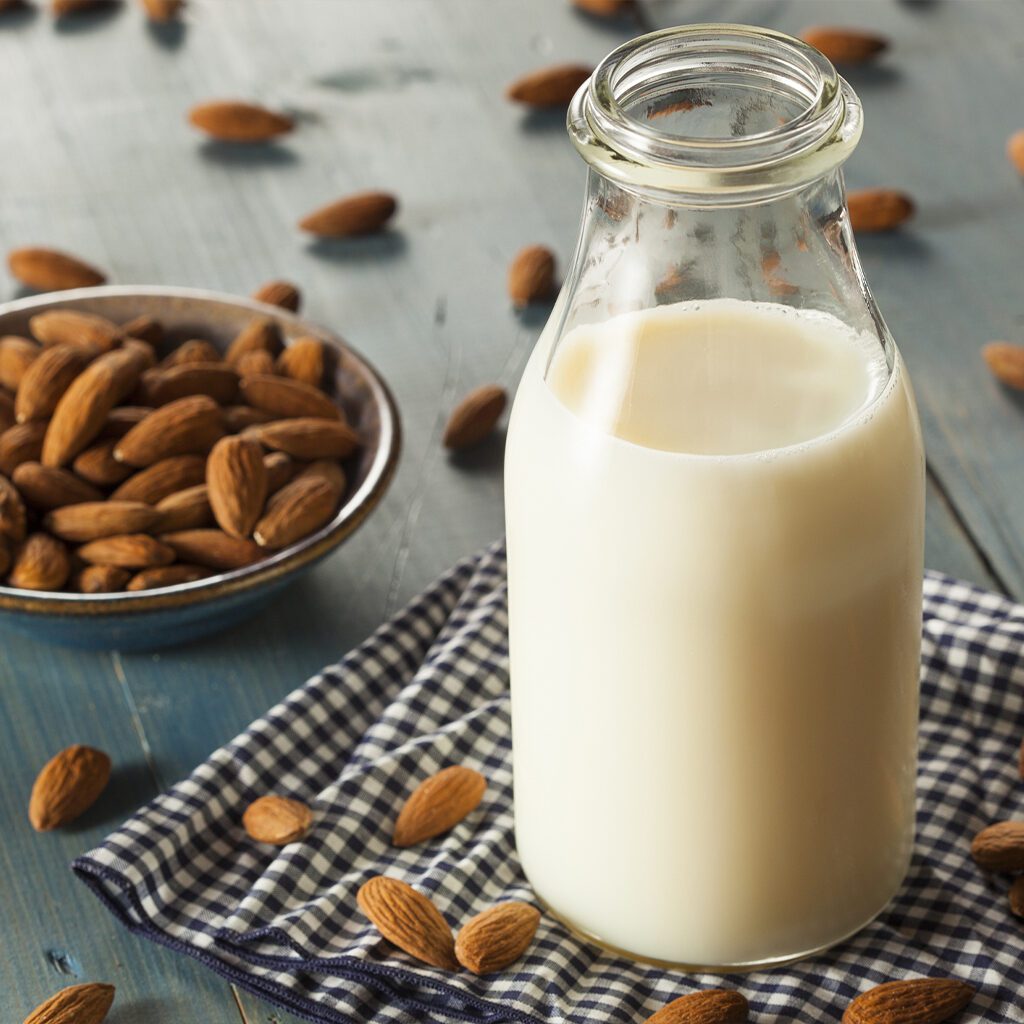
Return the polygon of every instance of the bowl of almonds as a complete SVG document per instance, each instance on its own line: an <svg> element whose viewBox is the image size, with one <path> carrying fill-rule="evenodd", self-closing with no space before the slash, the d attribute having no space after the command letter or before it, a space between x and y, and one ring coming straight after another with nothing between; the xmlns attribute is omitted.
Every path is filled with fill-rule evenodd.
<svg viewBox="0 0 1024 1024"><path fill-rule="evenodd" d="M94 287L32 297L0 306L0 628L12 627L49 642L95 649L149 649L177 644L237 623L347 538L379 503L395 471L400 447L400 419L388 387L370 364L340 339L282 308L232 296L180 288Z"/></svg>

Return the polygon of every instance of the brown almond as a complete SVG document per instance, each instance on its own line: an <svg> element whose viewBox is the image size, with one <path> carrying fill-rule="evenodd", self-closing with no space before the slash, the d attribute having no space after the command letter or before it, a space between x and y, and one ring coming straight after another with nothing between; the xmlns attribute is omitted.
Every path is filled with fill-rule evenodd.
<svg viewBox="0 0 1024 1024"><path fill-rule="evenodd" d="M412 956L430 965L449 970L458 970L453 937L450 927L438 910L428 898L405 883L385 876L375 876L362 885L357 893L357 901L360 908L385 939Z"/></svg>
<svg viewBox="0 0 1024 1024"><path fill-rule="evenodd" d="M50 0L51 13L57 18L111 8L116 0Z"/></svg>
<svg viewBox="0 0 1024 1024"><path fill-rule="evenodd" d="M100 434L101 438L121 438L134 426L147 416L153 410L149 406L133 406L125 405L112 409L108 415Z"/></svg>
<svg viewBox="0 0 1024 1024"><path fill-rule="evenodd" d="M52 510L44 519L45 527L57 537L76 543L85 543L102 538L123 534L152 531L161 520L160 513L150 505L133 501L108 501L69 505Z"/></svg>
<svg viewBox="0 0 1024 1024"><path fill-rule="evenodd" d="M7 544L18 544L25 540L27 532L27 514L24 502L18 490L6 476L0 475L0 539Z"/></svg>
<svg viewBox="0 0 1024 1024"><path fill-rule="evenodd" d="M93 564L113 565L122 568L138 570L153 567L170 565L177 557L174 549L146 534L124 534L99 539L89 542L78 549L77 555L86 562Z"/></svg>
<svg viewBox="0 0 1024 1024"><path fill-rule="evenodd" d="M974 837L971 847L971 854L976 863L985 870L996 872L1015 872L1024 871L1024 821L1010 821L998 822L982 830Z"/></svg>
<svg viewBox="0 0 1024 1024"><path fill-rule="evenodd" d="M631 12L635 9L635 0L572 0L574 6L585 13L602 18L617 18Z"/></svg>
<svg viewBox="0 0 1024 1024"><path fill-rule="evenodd" d="M237 362L236 367L239 375L243 378L259 375L275 375L276 369L274 357L265 351L252 351L243 354Z"/></svg>
<svg viewBox="0 0 1024 1024"><path fill-rule="evenodd" d="M131 592L148 590L194 582L211 576L210 570L197 566L179 563L167 566L145 569L131 577L124 589Z"/></svg>
<svg viewBox="0 0 1024 1024"><path fill-rule="evenodd" d="M117 347L123 339L122 329L106 317L74 310L56 309L31 316L29 323L33 336L44 345L68 345L84 348L91 353L95 351L107 352Z"/></svg>
<svg viewBox="0 0 1024 1024"><path fill-rule="evenodd" d="M133 467L118 462L112 454L117 442L115 438L97 442L78 455L71 466L76 475L98 487L110 487L119 484L135 472Z"/></svg>
<svg viewBox="0 0 1024 1024"><path fill-rule="evenodd" d="M922 978L888 982L868 990L854 999L847 1008L842 1019L843 1024L941 1024L967 1006L976 992L973 986L955 978Z"/></svg>
<svg viewBox="0 0 1024 1024"><path fill-rule="evenodd" d="M15 411L18 422L47 418L53 414L59 400L75 378L84 370L92 356L85 348L66 345L54 345L43 350L26 370L17 389L15 400Z"/></svg>
<svg viewBox="0 0 1024 1024"><path fill-rule="evenodd" d="M156 350L154 346L149 343L136 338L124 338L122 341L122 347L126 350L134 351L141 359L144 371L151 368L155 367L157 361Z"/></svg>
<svg viewBox="0 0 1024 1024"><path fill-rule="evenodd" d="M111 769L111 761L107 754L94 748L76 744L63 750L52 758L42 769L34 782L29 803L29 820L36 831L48 831L69 823L77 818L94 803L108 783Z"/></svg>
<svg viewBox="0 0 1024 1024"><path fill-rule="evenodd" d="M267 477L262 448L254 439L234 435L220 439L211 451L206 468L206 479L209 500L216 522L228 535L245 538L251 535L263 509L267 494Z"/></svg>
<svg viewBox="0 0 1024 1024"><path fill-rule="evenodd" d="M280 330L276 322L267 317L255 317L236 336L226 351L224 358L228 365L234 366L244 353L255 350L263 350L276 357L283 347Z"/></svg>
<svg viewBox="0 0 1024 1024"><path fill-rule="evenodd" d="M251 426L272 422L275 418L273 415L246 405L236 405L223 408L224 423L228 431L234 433L240 432Z"/></svg>
<svg viewBox="0 0 1024 1024"><path fill-rule="evenodd" d="M170 533L213 525L213 514L209 501L207 485L203 483L195 486L189 487L169 495L157 503L156 507L161 516L159 528L160 532Z"/></svg>
<svg viewBox="0 0 1024 1024"><path fill-rule="evenodd" d="M282 452L270 452L264 456L263 460L267 478L267 496L274 494L292 479L295 469L295 464L290 456Z"/></svg>
<svg viewBox="0 0 1024 1024"><path fill-rule="evenodd" d="M242 101L227 100L209 102L195 106L189 112L189 123L219 141L247 143L264 142L292 131L294 124L292 119L255 104Z"/></svg>
<svg viewBox="0 0 1024 1024"><path fill-rule="evenodd" d="M267 548L282 548L294 543L319 529L331 520L337 508L340 495L334 486L324 479L312 477L298 477L283 487L267 501L266 508L256 522L253 535L258 544Z"/></svg>
<svg viewBox="0 0 1024 1024"><path fill-rule="evenodd" d="M14 470L13 482L28 503L38 509L45 510L86 502L101 502L105 496L98 489L66 469L44 466L37 462L24 462Z"/></svg>
<svg viewBox="0 0 1024 1024"><path fill-rule="evenodd" d="M24 284L38 291L44 292L96 286L104 283L106 278L100 271L73 256L60 251L39 247L26 247L11 251L8 255L8 265L13 276Z"/></svg>
<svg viewBox="0 0 1024 1024"><path fill-rule="evenodd" d="M102 1024L114 1000L115 988L111 985L96 983L86 983L64 988L42 1003L25 1018L23 1024Z"/></svg>
<svg viewBox="0 0 1024 1024"><path fill-rule="evenodd" d="M161 460L134 474L123 482L110 496L112 500L137 501L155 505L168 496L204 482L206 474L206 459L199 455L179 455Z"/></svg>
<svg viewBox="0 0 1024 1024"><path fill-rule="evenodd" d="M220 364L223 358L221 352L209 341L202 339L189 339L173 350L165 357L161 364L164 369L189 364Z"/></svg>
<svg viewBox="0 0 1024 1024"><path fill-rule="evenodd" d="M849 192L847 198L847 202L851 225L855 232L872 233L892 230L912 217L915 207L911 198L905 194L896 190L879 188Z"/></svg>
<svg viewBox="0 0 1024 1024"><path fill-rule="evenodd" d="M510 265L508 276L508 291L514 305L521 308L531 303L549 299L554 291L555 258L551 250L541 245L532 245L521 250Z"/></svg>
<svg viewBox="0 0 1024 1024"><path fill-rule="evenodd" d="M276 366L277 373L322 390L327 386L329 376L336 361L335 351L318 339L311 337L301 337L290 343L278 358Z"/></svg>
<svg viewBox="0 0 1024 1024"><path fill-rule="evenodd" d="M1003 384L1016 389L1024 390L1024 346L1002 341L994 341L986 344L982 349L983 358L993 375Z"/></svg>
<svg viewBox="0 0 1024 1024"><path fill-rule="evenodd" d="M1020 130L1012 134L1008 139L1006 148L1007 156L1011 163L1020 175L1024 175L1024 130Z"/></svg>
<svg viewBox="0 0 1024 1024"><path fill-rule="evenodd" d="M13 555L12 544L5 538L0 535L0 580L2 580L7 576L13 560Z"/></svg>
<svg viewBox="0 0 1024 1024"><path fill-rule="evenodd" d="M0 472L11 478L18 465L28 461L39 461L43 448L45 435L49 429L44 421L33 421L28 423L18 424L9 428L0 435Z"/></svg>
<svg viewBox="0 0 1024 1024"><path fill-rule="evenodd" d="M297 474L297 478L305 479L314 478L322 480L328 483L336 493L337 499L341 498L347 488L347 479L344 469L335 461L327 459L321 459L310 463Z"/></svg>
<svg viewBox="0 0 1024 1024"><path fill-rule="evenodd" d="M160 534L160 540L174 549L180 560L215 569L227 571L245 567L263 558L266 553L254 541L233 537L218 529L188 529Z"/></svg>
<svg viewBox="0 0 1024 1024"><path fill-rule="evenodd" d="M46 533L34 533L15 552L8 580L10 585L16 588L45 591L55 591L63 587L71 573L71 562L66 546L60 541Z"/></svg>
<svg viewBox="0 0 1024 1024"><path fill-rule="evenodd" d="M170 368L150 370L143 378L142 392L147 402L155 406L161 406L185 397L196 395L206 395L219 404L226 405L236 401L239 383L239 373L231 367L208 363L184 363ZM267 358L272 360L268 353Z"/></svg>
<svg viewBox="0 0 1024 1024"><path fill-rule="evenodd" d="M447 832L462 820L479 805L486 789L486 779L477 771L462 765L452 765L421 782L404 804L397 819L392 839L393 845L405 848Z"/></svg>
<svg viewBox="0 0 1024 1024"><path fill-rule="evenodd" d="M456 939L455 951L459 964L478 975L484 975L505 969L518 960L533 941L540 919L540 912L534 907L523 902L511 901L496 905L471 918L460 930Z"/></svg>
<svg viewBox="0 0 1024 1024"><path fill-rule="evenodd" d="M184 6L184 0L141 0L143 6L149 19L155 22L164 23L174 21L179 15Z"/></svg>
<svg viewBox="0 0 1024 1024"><path fill-rule="evenodd" d="M497 385L484 385L473 390L462 399L451 413L443 435L443 445L449 449L459 449L478 444L490 435L503 412L507 402L507 395L504 389Z"/></svg>
<svg viewBox="0 0 1024 1024"><path fill-rule="evenodd" d="M315 387L298 380L274 375L255 375L241 380L240 388L243 398L252 406L280 418L312 418L338 420L342 418L341 410L334 402Z"/></svg>
<svg viewBox="0 0 1024 1024"><path fill-rule="evenodd" d="M23 378L32 364L41 353L41 348L29 339L18 336L10 335L0 338L0 386L16 392Z"/></svg>
<svg viewBox="0 0 1024 1024"><path fill-rule="evenodd" d="M144 467L174 455L207 453L225 433L219 408L214 400L204 395L196 395L176 400L155 410L120 439L114 449L114 457L119 461L138 467Z"/></svg>
<svg viewBox="0 0 1024 1024"><path fill-rule="evenodd" d="M298 288L289 282L280 280L273 280L262 285L251 295L254 300L279 307L292 312L297 312L301 302L301 294Z"/></svg>
<svg viewBox="0 0 1024 1024"><path fill-rule="evenodd" d="M161 345L164 337L163 325L159 320L147 314L142 314L122 324L120 328L123 337L141 340L155 346Z"/></svg>
<svg viewBox="0 0 1024 1024"><path fill-rule="evenodd" d="M748 1018L748 1001L741 993L724 989L709 989L691 993L675 999L647 1018L646 1024L744 1024Z"/></svg>
<svg viewBox="0 0 1024 1024"><path fill-rule="evenodd" d="M814 26L804 30L799 34L803 40L818 49L834 64L847 65L858 65L872 60L888 48L888 41L883 37L874 33L861 30L827 26Z"/></svg>
<svg viewBox="0 0 1024 1024"><path fill-rule="evenodd" d="M9 392L0 385L0 433L2 433L15 424L16 420L14 408L14 400Z"/></svg>
<svg viewBox="0 0 1024 1024"><path fill-rule="evenodd" d="M100 594L113 593L124 590L131 577L130 571L113 565L87 565L72 576L69 588L79 593L92 594Z"/></svg>
<svg viewBox="0 0 1024 1024"><path fill-rule="evenodd" d="M359 446L359 437L351 427L339 420L299 418L281 420L247 429L246 434L254 437L266 447L283 452L297 459L310 460L325 458L346 458Z"/></svg>
<svg viewBox="0 0 1024 1024"><path fill-rule="evenodd" d="M281 846L304 839L312 826L312 812L307 805L297 800L269 794L250 803L243 815L243 825L249 837L259 842Z"/></svg>
<svg viewBox="0 0 1024 1024"><path fill-rule="evenodd" d="M378 191L367 191L344 197L313 211L300 220L299 227L303 230L320 237L344 237L370 234L381 231L397 210L397 201L393 195Z"/></svg>
<svg viewBox="0 0 1024 1024"><path fill-rule="evenodd" d="M536 70L512 82L506 89L506 97L510 100L535 108L551 108L568 106L576 92L591 75L592 68L578 64L559 64Z"/></svg>
<svg viewBox="0 0 1024 1024"><path fill-rule="evenodd" d="M1019 875L1014 881L1009 890L1009 904L1011 911L1015 916L1024 918L1024 875Z"/></svg>

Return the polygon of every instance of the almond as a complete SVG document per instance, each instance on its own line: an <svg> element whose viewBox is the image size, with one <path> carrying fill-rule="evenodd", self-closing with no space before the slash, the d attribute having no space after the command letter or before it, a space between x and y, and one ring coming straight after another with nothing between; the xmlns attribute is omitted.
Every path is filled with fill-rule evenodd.
<svg viewBox="0 0 1024 1024"><path fill-rule="evenodd" d="M851 225L855 232L871 233L891 230L908 220L914 214L915 206L910 197L898 191L889 189L867 189L848 193L847 202Z"/></svg>
<svg viewBox="0 0 1024 1024"><path fill-rule="evenodd" d="M265 350L275 357L282 350L282 341L279 326L268 317L257 317L250 321L238 334L227 349L224 358L228 365L234 366L244 353L255 350Z"/></svg>
<svg viewBox="0 0 1024 1024"><path fill-rule="evenodd" d="M294 126L293 120L258 105L242 101L227 100L209 102L195 106L189 111L189 120L192 125L219 141L251 143L268 141L292 130Z"/></svg>
<svg viewBox="0 0 1024 1024"><path fill-rule="evenodd" d="M62 989L36 1008L25 1020L22 1024L100 1024L105 1019L114 999L115 989L112 985L96 983L85 983Z"/></svg>
<svg viewBox="0 0 1024 1024"><path fill-rule="evenodd" d="M184 6L184 0L142 0L142 4L150 20L162 23L170 22L176 19Z"/></svg>
<svg viewBox="0 0 1024 1024"><path fill-rule="evenodd" d="M275 361L268 351L251 351L242 355L236 364L237 373L243 378L259 375L275 375Z"/></svg>
<svg viewBox="0 0 1024 1024"><path fill-rule="evenodd" d="M315 388L324 389L336 360L334 351L318 339L310 337L301 337L290 343L278 358L276 368L278 374L300 381Z"/></svg>
<svg viewBox="0 0 1024 1024"><path fill-rule="evenodd" d="M224 408L223 413L225 425L229 432L240 432L251 426L272 422L275 418L270 414L245 405L237 405Z"/></svg>
<svg viewBox="0 0 1024 1024"><path fill-rule="evenodd" d="M855 998L843 1014L843 1024L941 1024L968 1005L976 991L972 986L958 979L942 978L923 978L888 982L872 988Z"/></svg>
<svg viewBox="0 0 1024 1024"><path fill-rule="evenodd" d="M249 837L259 842L281 846L304 839L312 826L312 813L309 807L300 801L275 795L269 795L257 799L249 805L243 815L243 825Z"/></svg>
<svg viewBox="0 0 1024 1024"><path fill-rule="evenodd" d="M1007 143L1007 156L1011 163L1020 175L1024 175L1024 130L1020 130L1010 136Z"/></svg>
<svg viewBox="0 0 1024 1024"><path fill-rule="evenodd" d="M1014 881L1009 891L1009 905L1012 913L1018 917L1024 917L1024 875L1020 875Z"/></svg>
<svg viewBox="0 0 1024 1024"><path fill-rule="evenodd" d="M136 473L124 481L110 496L112 500L135 501L155 505L168 496L202 483L206 476L206 459L198 455L180 455L163 459Z"/></svg>
<svg viewBox="0 0 1024 1024"><path fill-rule="evenodd" d="M76 457L72 467L76 475L99 487L115 486L133 474L134 468L114 460L113 451L117 443L116 439L107 439L88 448Z"/></svg>
<svg viewBox="0 0 1024 1024"><path fill-rule="evenodd" d="M267 476L267 490L268 496L274 494L292 479L295 471L295 464L290 456L282 452L270 452L263 457L264 466Z"/></svg>
<svg viewBox="0 0 1024 1024"><path fill-rule="evenodd" d="M305 216L298 224L302 230L321 237L340 237L364 235L380 231L396 212L398 203L394 196L388 193L377 191L367 191L344 197L317 209Z"/></svg>
<svg viewBox="0 0 1024 1024"><path fill-rule="evenodd" d="M145 341L154 346L160 345L165 337L162 323L156 319L146 314L142 314L120 325L121 334L125 337Z"/></svg>
<svg viewBox="0 0 1024 1024"><path fill-rule="evenodd" d="M143 380L143 395L148 402L155 406L165 405L184 397L196 395L206 395L219 404L225 405L235 401L238 392L239 374L230 367L218 364L191 362L167 368L148 371ZM264 353L272 362L272 357Z"/></svg>
<svg viewBox="0 0 1024 1024"><path fill-rule="evenodd" d="M161 534L159 539L174 549L180 560L215 569L227 571L245 567L263 558L265 553L256 543L250 540L233 537L217 529L190 529Z"/></svg>
<svg viewBox="0 0 1024 1024"><path fill-rule="evenodd" d="M218 525L229 535L243 538L251 535L263 509L267 494L267 475L261 446L254 440L237 435L223 438L212 449L206 468L206 480L210 505Z"/></svg>
<svg viewBox="0 0 1024 1024"><path fill-rule="evenodd" d="M38 247L27 247L11 251L8 255L8 265L13 276L24 284L38 291L44 292L96 286L104 283L106 278L100 271L71 255L55 250Z"/></svg>
<svg viewBox="0 0 1024 1024"><path fill-rule="evenodd" d="M0 385L0 433L2 433L15 424L16 420L14 408L14 401L9 392L4 389Z"/></svg>
<svg viewBox="0 0 1024 1024"><path fill-rule="evenodd" d="M836 64L857 65L870 61L888 48L888 41L882 36L861 30L826 26L808 27L799 34L802 39L819 50L831 61Z"/></svg>
<svg viewBox="0 0 1024 1024"><path fill-rule="evenodd" d="M579 10L596 17L611 18L619 17L634 10L635 6L634 0L572 0L574 6Z"/></svg>
<svg viewBox="0 0 1024 1024"><path fill-rule="evenodd" d="M443 435L443 444L447 449L460 449L474 445L482 441L492 432L506 405L507 395L504 389L497 385L484 385L470 392L462 399L451 413Z"/></svg>
<svg viewBox="0 0 1024 1024"><path fill-rule="evenodd" d="M107 352L115 348L121 343L123 336L121 327L104 317L79 311L58 309L44 312L31 317L29 323L33 336L44 345L70 345L84 348L91 353L95 350Z"/></svg>
<svg viewBox="0 0 1024 1024"><path fill-rule="evenodd" d="M134 426L147 416L152 411L152 407L142 406L133 406L125 405L112 409L108 415L101 431L101 438L121 438Z"/></svg>
<svg viewBox="0 0 1024 1024"><path fill-rule="evenodd" d="M119 461L138 467L144 467L174 455L207 453L225 433L219 409L215 401L206 395L196 395L176 400L152 412L120 439L114 449L114 457Z"/></svg>
<svg viewBox="0 0 1024 1024"><path fill-rule="evenodd" d="M341 410L325 395L315 387L297 380L273 375L256 375L243 379L240 388L243 398L252 406L281 418L313 418L337 420L342 418Z"/></svg>
<svg viewBox="0 0 1024 1024"><path fill-rule="evenodd" d="M998 822L982 830L974 837L971 847L971 854L976 863L985 870L996 872L1015 872L1024 871L1024 821L1011 821Z"/></svg>
<svg viewBox="0 0 1024 1024"><path fill-rule="evenodd" d="M160 531L169 533L209 526L214 522L208 495L208 489L205 483L182 490L170 495L158 502L156 507L160 515Z"/></svg>
<svg viewBox="0 0 1024 1024"><path fill-rule="evenodd" d="M25 539L27 532L27 514L23 500L18 490L6 476L0 475L0 540L6 543L20 544Z"/></svg>
<svg viewBox="0 0 1024 1024"><path fill-rule="evenodd" d="M445 833L461 821L480 804L486 788L486 780L478 771L461 765L453 765L440 771L422 782L409 797L399 813L392 839L393 846L408 847Z"/></svg>
<svg viewBox="0 0 1024 1024"><path fill-rule="evenodd" d="M41 353L40 347L30 340L17 336L10 335L0 338L0 386L15 392L32 363Z"/></svg>
<svg viewBox="0 0 1024 1024"><path fill-rule="evenodd" d="M1012 388L1024 390L1024 345L1017 345L1001 341L994 341L986 344L982 349L982 355L992 374L1002 383Z"/></svg>
<svg viewBox="0 0 1024 1024"><path fill-rule="evenodd" d="M286 281L275 280L267 282L258 288L251 296L254 300L279 307L292 312L297 312L301 302L301 293L296 286Z"/></svg>
<svg viewBox="0 0 1024 1024"><path fill-rule="evenodd" d="M83 543L102 538L123 534L150 531L161 521L160 513L152 506L139 502L110 500L69 505L52 510L45 518L44 523L47 529L56 536L75 543Z"/></svg>
<svg viewBox="0 0 1024 1024"><path fill-rule="evenodd" d="M36 533L29 536L15 553L8 580L11 586L22 589L49 591L57 590L63 587L71 573L71 562L66 546L58 540L46 533Z"/></svg>
<svg viewBox="0 0 1024 1024"><path fill-rule="evenodd" d="M48 831L69 823L77 818L94 803L106 786L110 776L111 759L102 751L86 746L77 744L66 748L53 757L42 769L34 782L29 803L29 820L36 831Z"/></svg>
<svg viewBox="0 0 1024 1024"><path fill-rule="evenodd" d="M28 461L39 461L43 449L44 437L48 429L46 423L41 421L34 421L16 425L7 429L0 437L0 472L11 478L18 465Z"/></svg>
<svg viewBox="0 0 1024 1024"><path fill-rule="evenodd" d="M15 404L16 416L19 422L47 418L53 414L59 400L71 383L86 367L92 356L87 349L68 345L55 345L42 351L26 370L17 389Z"/></svg>
<svg viewBox="0 0 1024 1024"><path fill-rule="evenodd" d="M51 0L50 6L52 14L56 17L61 17L111 8L115 0Z"/></svg>
<svg viewBox="0 0 1024 1024"><path fill-rule="evenodd" d="M545 246L536 245L521 249L510 266L508 277L508 293L515 307L523 307L531 303L550 298L554 290L555 261L553 252Z"/></svg>
<svg viewBox="0 0 1024 1024"><path fill-rule="evenodd" d="M11 566L13 558L12 547L9 541L0 534L0 580L6 577Z"/></svg>
<svg viewBox="0 0 1024 1024"><path fill-rule="evenodd" d="M162 367L167 368L196 363L202 364L209 363L218 364L223 360L220 352L211 342L201 339L189 339L173 350L166 356L161 365Z"/></svg>
<svg viewBox="0 0 1024 1024"><path fill-rule="evenodd" d="M153 567L170 565L177 557L174 549L146 534L124 534L99 539L89 542L78 549L77 553L80 558L92 564L114 565L118 567L137 570Z"/></svg>
<svg viewBox="0 0 1024 1024"><path fill-rule="evenodd" d="M209 570L197 566L178 563L173 565L145 569L131 577L124 589L133 592L153 589L198 581L211 575Z"/></svg>
<svg viewBox="0 0 1024 1024"><path fill-rule="evenodd" d="M79 503L103 501L104 495L98 489L66 469L44 466L37 462L24 462L14 470L13 481L28 503L38 509L47 510Z"/></svg>
<svg viewBox="0 0 1024 1024"><path fill-rule="evenodd" d="M300 476L284 486L267 501L266 508L256 524L253 535L259 545L269 548L282 548L294 543L314 532L330 521L336 511L340 495L336 488L326 480L314 477L304 478Z"/></svg>
<svg viewBox="0 0 1024 1024"><path fill-rule="evenodd" d="M156 365L157 360L155 347L149 343L136 338L124 338L122 341L122 347L126 350L136 353L141 359L144 371L153 367Z"/></svg>
<svg viewBox="0 0 1024 1024"><path fill-rule="evenodd" d="M299 472L297 476L302 479L313 478L325 480L334 490L339 500L347 488L347 478L343 468L335 460L321 459L310 463ZM266 457L269 459L280 453L275 453Z"/></svg>
<svg viewBox="0 0 1024 1024"><path fill-rule="evenodd" d="M87 565L72 577L70 587L76 592L88 594L101 594L117 592L123 590L131 578L131 574L128 570L110 565Z"/></svg>
<svg viewBox="0 0 1024 1024"><path fill-rule="evenodd" d="M359 443L359 437L352 428L339 420L300 418L282 420L250 428L246 432L268 448L284 452L297 459L310 460L325 458L345 458L355 450Z"/></svg>
<svg viewBox="0 0 1024 1024"><path fill-rule="evenodd" d="M592 68L577 64L560 64L539 69L516 80L507 87L506 96L509 100L536 108L567 107L578 89L591 76Z"/></svg>
<svg viewBox="0 0 1024 1024"><path fill-rule="evenodd" d="M748 1000L738 992L724 989L710 989L691 993L678 998L667 1004L647 1019L646 1024L742 1024L748 1019Z"/></svg>
<svg viewBox="0 0 1024 1024"><path fill-rule="evenodd" d="M385 876L375 876L362 885L356 894L359 907L384 938L412 956L428 964L444 969L457 970L458 963L455 957L454 941L450 927L430 900L405 883Z"/></svg>
<svg viewBox="0 0 1024 1024"><path fill-rule="evenodd" d="M505 969L519 959L533 941L540 919L540 912L529 904L513 901L499 904L471 918L460 930L455 943L455 953L460 964L477 975L484 975Z"/></svg>

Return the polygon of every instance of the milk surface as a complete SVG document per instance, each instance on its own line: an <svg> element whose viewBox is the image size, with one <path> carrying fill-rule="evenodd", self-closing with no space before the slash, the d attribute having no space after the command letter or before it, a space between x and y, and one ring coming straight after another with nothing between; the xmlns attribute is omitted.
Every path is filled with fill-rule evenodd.
<svg viewBox="0 0 1024 1024"><path fill-rule="evenodd" d="M911 390L898 355L890 374L878 345L824 314L721 298L667 306L576 328L551 352L551 337L541 339L519 387L509 431L506 478L516 835L521 861L538 895L575 927L631 954L683 964L725 966L785 959L830 944L864 925L893 896L906 870L912 846L923 530L923 457Z"/></svg>

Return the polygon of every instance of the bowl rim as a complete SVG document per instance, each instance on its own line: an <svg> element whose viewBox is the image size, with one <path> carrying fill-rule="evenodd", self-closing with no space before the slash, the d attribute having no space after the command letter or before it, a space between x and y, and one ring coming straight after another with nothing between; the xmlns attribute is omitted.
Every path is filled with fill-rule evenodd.
<svg viewBox="0 0 1024 1024"><path fill-rule="evenodd" d="M248 591L281 578L320 559L356 531L382 499L396 472L402 445L401 422L397 404L387 383L372 362L335 332L290 311L243 296L208 289L162 285L107 285L37 294L0 304L0 317L38 307L51 307L105 297L137 298L162 297L226 304L257 314L273 316L295 336L312 334L344 353L348 362L358 364L380 418L379 445L363 482L327 524L309 536L259 562L199 580L145 591L87 594L56 591L34 591L0 585L0 611L86 616L120 615L187 606Z"/></svg>

